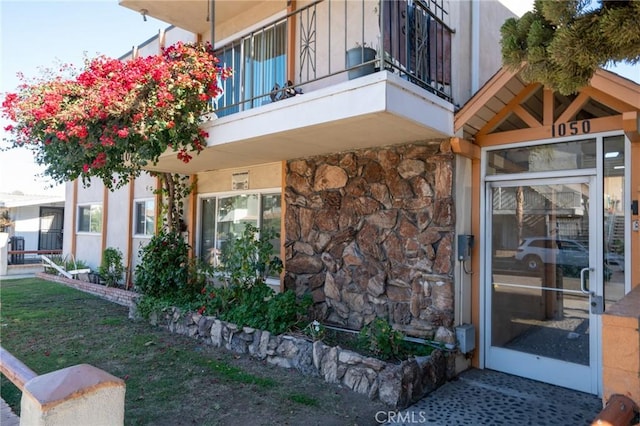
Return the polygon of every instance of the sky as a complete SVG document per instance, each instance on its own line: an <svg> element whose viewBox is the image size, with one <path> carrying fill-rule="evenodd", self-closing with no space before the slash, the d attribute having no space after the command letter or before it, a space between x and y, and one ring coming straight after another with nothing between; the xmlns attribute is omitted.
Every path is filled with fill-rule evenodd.
<svg viewBox="0 0 640 426"><path fill-rule="evenodd" d="M84 62L85 57L92 58L102 54L112 57L120 57L130 51L134 45L139 45L158 34L160 30L170 25L148 17L146 23L139 13L119 5L117 0L34 1L30 0L0 0L0 99L4 99L4 94L15 90L20 81L16 75L19 71L31 78L40 76L42 67L55 69L61 63L72 63L79 69ZM0 192L20 191L26 194L64 195L63 185L52 188L49 180L36 176L43 172L34 164L32 152L25 149L13 149L0 153ZM8 124L2 121L0 129L0 140L7 136L3 129Z"/></svg>
<svg viewBox="0 0 640 426"><path fill-rule="evenodd" d="M158 34L160 29L165 28L169 25L148 16L146 23L139 13L119 5L117 0L78 0L64 1L0 0L0 99L4 98L3 94L14 90L20 82L16 76L19 71L31 78L41 76L41 68L53 68L62 63L72 63L78 68L83 64L85 57L92 58L101 54L117 58L130 51L134 45L139 45ZM0 192L20 191L26 194L38 194L63 195L63 186L51 187L51 182L40 175L43 171L33 163L33 154L24 148L0 152ZM640 83L640 66L621 65L613 71ZM4 129L6 122L0 122L0 141L6 136ZM527 0L510 0L521 9ZM516 8L517 13L523 12Z"/></svg>

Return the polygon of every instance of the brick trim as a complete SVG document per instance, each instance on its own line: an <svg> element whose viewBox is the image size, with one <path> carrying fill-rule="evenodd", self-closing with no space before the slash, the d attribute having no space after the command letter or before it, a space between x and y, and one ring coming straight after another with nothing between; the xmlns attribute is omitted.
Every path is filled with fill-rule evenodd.
<svg viewBox="0 0 640 426"><path fill-rule="evenodd" d="M112 287L108 287L79 280L69 279L65 277L53 275L45 273L36 273L35 277L49 281L56 282L99 297L117 304L128 307L135 306L135 301L140 295L139 293Z"/></svg>

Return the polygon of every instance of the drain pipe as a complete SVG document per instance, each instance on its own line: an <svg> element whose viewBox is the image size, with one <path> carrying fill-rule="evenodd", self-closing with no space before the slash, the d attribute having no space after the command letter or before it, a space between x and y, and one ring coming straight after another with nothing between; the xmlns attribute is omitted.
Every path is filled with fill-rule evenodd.
<svg viewBox="0 0 640 426"><path fill-rule="evenodd" d="M209 21L210 25L210 42L212 47L215 47L215 0L209 0L208 6L208 10L207 19Z"/></svg>
<svg viewBox="0 0 640 426"><path fill-rule="evenodd" d="M480 70L480 0L472 0L471 3L471 66L471 97L479 90L480 80L479 72Z"/></svg>

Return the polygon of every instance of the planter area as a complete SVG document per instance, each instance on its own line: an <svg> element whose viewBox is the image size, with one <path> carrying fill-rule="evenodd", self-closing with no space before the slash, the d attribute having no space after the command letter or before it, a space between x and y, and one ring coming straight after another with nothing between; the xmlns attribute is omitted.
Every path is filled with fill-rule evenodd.
<svg viewBox="0 0 640 426"><path fill-rule="evenodd" d="M322 377L326 382L340 384L358 393L365 394L373 400L377 399L397 409L403 409L416 402L454 376L454 358L437 349L428 356L411 358L398 363L387 362L336 346L329 346L321 341L313 342L306 338L287 335L274 335L267 331L243 327L211 317L189 312L184 313L175 307L167 311L150 315L151 324L167 328L171 332L195 338L215 347L222 347L234 353L245 354L281 367L295 369L304 375ZM138 293L39 272L38 278L60 283L97 296L115 303L130 307L129 317L134 318Z"/></svg>
<svg viewBox="0 0 640 426"><path fill-rule="evenodd" d="M313 342L305 338L286 335L273 335L269 332L246 327L242 327L211 317L189 312L184 313L175 307L168 311L151 315L151 324L166 327L169 331L199 339L216 347L223 347L237 354L247 354L253 357L284 368L293 368L305 375L321 377L327 382L340 384L356 392L367 395L372 399L378 399L397 409L406 408L443 384L451 376L453 357L447 357L441 350L434 350L430 356L412 358L396 364L369 357L335 346L327 346L321 341Z"/></svg>

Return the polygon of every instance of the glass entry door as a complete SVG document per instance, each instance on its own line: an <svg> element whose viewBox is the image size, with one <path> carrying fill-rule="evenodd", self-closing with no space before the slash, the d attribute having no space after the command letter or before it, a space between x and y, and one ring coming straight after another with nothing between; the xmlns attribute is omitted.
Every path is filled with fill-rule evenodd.
<svg viewBox="0 0 640 426"><path fill-rule="evenodd" d="M605 271L595 260L599 255L595 207L595 178L590 176L487 183L488 234L493 236L489 242L485 286L487 334L485 366L489 368L591 393L598 393L599 315L602 309L602 285Z"/></svg>

